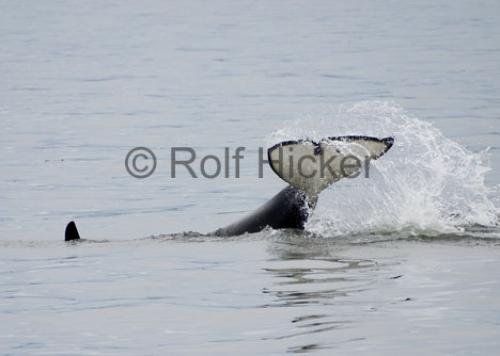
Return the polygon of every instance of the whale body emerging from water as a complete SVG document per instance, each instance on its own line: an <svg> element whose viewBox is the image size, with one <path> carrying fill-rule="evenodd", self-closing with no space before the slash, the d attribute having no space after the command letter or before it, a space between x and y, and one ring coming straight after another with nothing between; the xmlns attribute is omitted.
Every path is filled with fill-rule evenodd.
<svg viewBox="0 0 500 356"><path fill-rule="evenodd" d="M326 138L318 141L306 139L281 142L268 149L268 161L273 171L289 185L251 214L228 226L219 229L207 236L233 236L260 231L267 227L275 229L304 229L306 224L316 205L319 193L333 183L343 178L358 176L363 168L368 171L370 161L380 158L392 147L394 141L393 137L380 138L365 136L339 136ZM66 225L65 241L79 240L80 237L75 223L72 221Z"/></svg>

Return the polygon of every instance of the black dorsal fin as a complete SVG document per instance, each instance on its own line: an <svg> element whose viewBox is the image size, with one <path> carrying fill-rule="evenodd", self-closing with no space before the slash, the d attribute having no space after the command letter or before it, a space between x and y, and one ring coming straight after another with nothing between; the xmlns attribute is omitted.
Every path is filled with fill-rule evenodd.
<svg viewBox="0 0 500 356"><path fill-rule="evenodd" d="M76 222L72 221L68 223L65 230L65 241L69 241L78 240L80 239L80 236L75 223Z"/></svg>

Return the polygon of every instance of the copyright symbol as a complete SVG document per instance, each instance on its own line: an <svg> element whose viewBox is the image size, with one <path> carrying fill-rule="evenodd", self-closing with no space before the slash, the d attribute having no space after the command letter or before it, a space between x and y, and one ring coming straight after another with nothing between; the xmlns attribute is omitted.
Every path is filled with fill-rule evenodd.
<svg viewBox="0 0 500 356"><path fill-rule="evenodd" d="M125 160L125 167L128 173L132 176L136 178L146 178L153 174L156 168L157 162L156 157L153 152L149 149L145 147L136 147L131 150L127 153Z"/></svg>

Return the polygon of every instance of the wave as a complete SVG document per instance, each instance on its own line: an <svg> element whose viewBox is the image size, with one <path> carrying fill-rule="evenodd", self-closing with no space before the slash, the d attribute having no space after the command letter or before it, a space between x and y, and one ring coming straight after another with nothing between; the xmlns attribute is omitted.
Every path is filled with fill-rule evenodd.
<svg viewBox="0 0 500 356"><path fill-rule="evenodd" d="M395 136L395 145L384 157L370 163L368 178L344 179L322 193L316 211L307 226L308 232L329 237L387 232L391 233L398 232L413 236L436 236L445 234L460 235L466 234L467 227L477 226L492 227L498 226L499 210L494 201L498 187L488 187L485 183L485 175L490 170L487 151L473 152L462 145L448 138L433 124L414 117L393 102L366 101L348 105L341 105L323 114L298 120L291 125L273 132L268 139L273 142L294 138L319 139L326 136L348 135Z"/></svg>

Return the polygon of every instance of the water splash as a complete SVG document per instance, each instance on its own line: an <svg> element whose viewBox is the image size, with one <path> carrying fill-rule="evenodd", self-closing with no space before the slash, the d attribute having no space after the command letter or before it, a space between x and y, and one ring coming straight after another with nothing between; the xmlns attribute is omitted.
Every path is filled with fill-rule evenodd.
<svg viewBox="0 0 500 356"><path fill-rule="evenodd" d="M368 178L345 179L337 183L321 195L317 210L308 225L308 230L326 236L365 233L378 233L403 231L426 235L463 232L464 227L475 225L494 226L498 223L498 211L490 197L492 189L485 185L485 175L489 171L487 151L474 153L458 143L444 136L442 132L430 123L411 116L405 110L393 103L371 101L341 106L321 117L301 119L288 127L274 132L268 139L273 142L294 138L304 138L319 139L326 136L345 135L394 136L396 140L393 148L380 160L371 162Z"/></svg>

